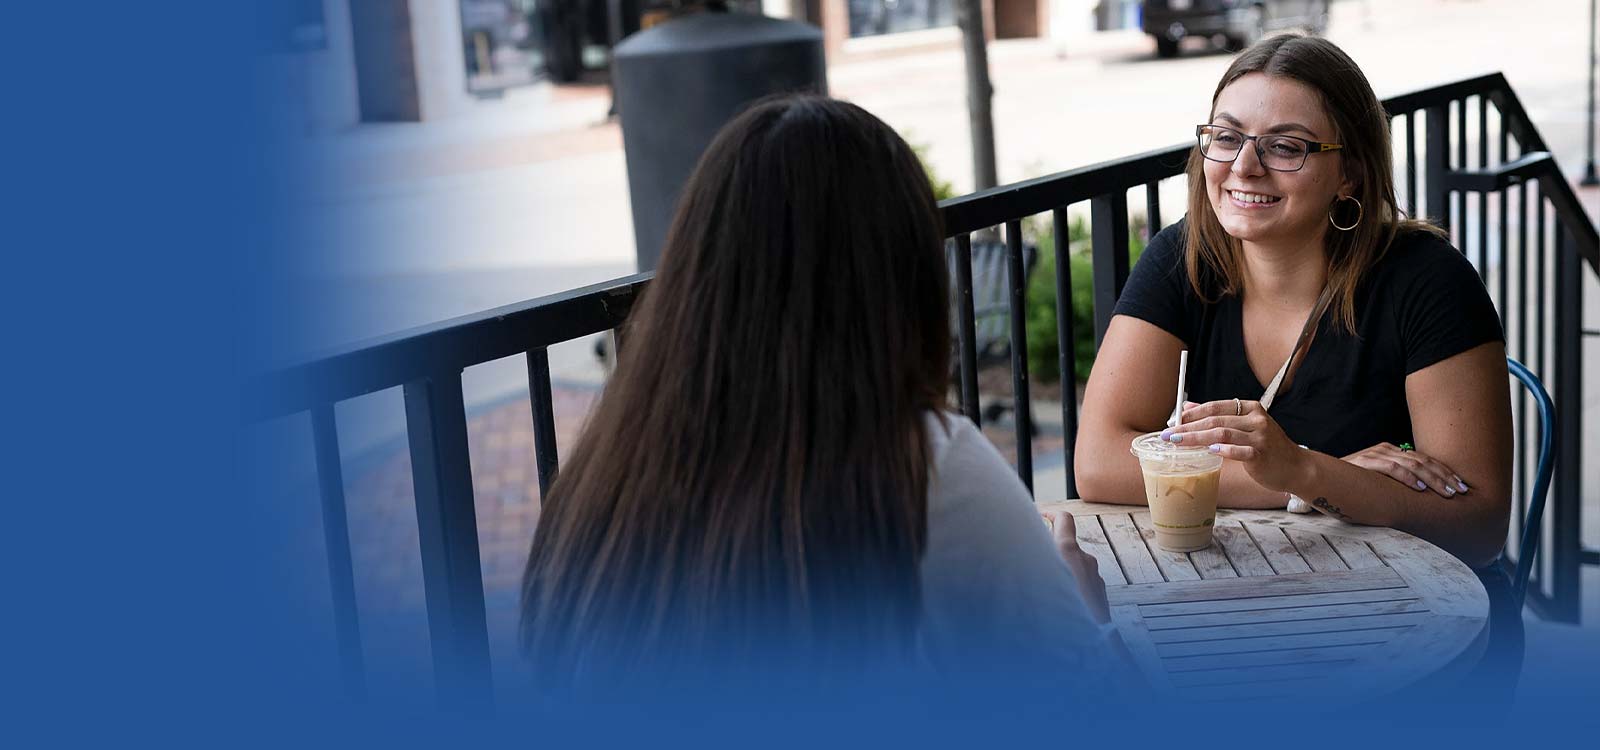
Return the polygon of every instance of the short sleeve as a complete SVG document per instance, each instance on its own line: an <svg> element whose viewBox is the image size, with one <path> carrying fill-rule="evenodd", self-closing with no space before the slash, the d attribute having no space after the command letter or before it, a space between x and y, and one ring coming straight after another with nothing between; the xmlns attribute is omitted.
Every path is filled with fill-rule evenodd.
<svg viewBox="0 0 1600 750"><path fill-rule="evenodd" d="M1015 679L1071 683L1079 686L1115 684L1121 667L1105 638L1091 618L1070 571L1059 554L1025 487L984 436L964 418L952 415L948 443L936 461L935 486L930 494L928 548L922 564L925 616L922 645L936 669L958 675L981 665L1006 671Z"/></svg>
<svg viewBox="0 0 1600 750"><path fill-rule="evenodd" d="M1193 336L1188 328L1194 317L1186 311L1186 300L1192 296L1183 261L1185 223L1180 221L1155 234L1132 270L1113 312L1144 320L1193 345Z"/></svg>
<svg viewBox="0 0 1600 750"><path fill-rule="evenodd" d="M1405 251L1416 256L1407 260L1408 271L1399 287L1393 291L1397 299L1397 322L1405 359L1405 371L1408 375L1485 343L1505 340L1500 319L1487 290L1470 262L1446 241L1427 234Z"/></svg>

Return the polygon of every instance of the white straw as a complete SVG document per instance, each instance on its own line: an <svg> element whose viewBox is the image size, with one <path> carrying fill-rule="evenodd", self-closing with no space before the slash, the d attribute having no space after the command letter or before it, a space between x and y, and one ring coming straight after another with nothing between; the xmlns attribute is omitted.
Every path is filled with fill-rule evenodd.
<svg viewBox="0 0 1600 750"><path fill-rule="evenodd" d="M1180 352L1180 365L1177 384L1174 416L1177 424L1182 424L1182 408L1185 397L1184 387L1186 380L1187 361L1189 352L1185 349Z"/></svg>

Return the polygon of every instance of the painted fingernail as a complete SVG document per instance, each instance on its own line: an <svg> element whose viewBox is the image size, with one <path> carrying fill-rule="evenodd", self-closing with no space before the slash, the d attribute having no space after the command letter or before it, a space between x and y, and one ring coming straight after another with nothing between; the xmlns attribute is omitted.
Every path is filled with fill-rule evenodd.
<svg viewBox="0 0 1600 750"><path fill-rule="evenodd" d="M1458 480L1458 485L1461 492L1468 492L1470 489L1464 481Z"/></svg>
<svg viewBox="0 0 1600 750"><path fill-rule="evenodd" d="M1183 435L1179 434L1174 434L1169 437L1170 442L1175 443L1179 443L1182 441Z"/></svg>
<svg viewBox="0 0 1600 750"><path fill-rule="evenodd" d="M1457 490L1447 484L1444 488L1445 496L1452 496L1457 494Z"/></svg>
<svg viewBox="0 0 1600 750"><path fill-rule="evenodd" d="M1160 435L1160 439L1164 441L1171 441L1173 433L1172 429L1167 429L1162 431Z"/></svg>
<svg viewBox="0 0 1600 750"><path fill-rule="evenodd" d="M1222 445L1218 444L1211 444L1207 450L1211 453L1216 454L1220 453Z"/></svg>
<svg viewBox="0 0 1600 750"><path fill-rule="evenodd" d="M1421 480L1419 480L1414 484L1418 490L1423 490L1427 489L1427 485Z"/></svg>

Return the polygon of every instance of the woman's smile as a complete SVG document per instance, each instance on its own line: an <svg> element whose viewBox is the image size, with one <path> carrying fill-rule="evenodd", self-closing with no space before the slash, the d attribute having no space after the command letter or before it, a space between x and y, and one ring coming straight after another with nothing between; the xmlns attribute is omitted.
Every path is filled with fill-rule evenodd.
<svg viewBox="0 0 1600 750"><path fill-rule="evenodd" d="M1283 197L1264 193L1250 191L1227 189L1226 192L1230 202L1235 208L1250 211L1260 211L1275 208L1282 203Z"/></svg>

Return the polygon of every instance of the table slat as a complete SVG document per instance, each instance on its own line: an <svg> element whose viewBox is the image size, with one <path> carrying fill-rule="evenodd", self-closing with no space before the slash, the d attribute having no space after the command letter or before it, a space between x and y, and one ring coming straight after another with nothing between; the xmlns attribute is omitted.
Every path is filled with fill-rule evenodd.
<svg viewBox="0 0 1600 750"><path fill-rule="evenodd" d="M1213 543L1204 549L1189 553L1189 559L1203 579L1237 578L1239 574L1231 563L1214 535Z"/></svg>
<svg viewBox="0 0 1600 750"><path fill-rule="evenodd" d="M1106 533L1097 516L1082 516L1074 518L1079 546L1097 560L1101 577L1108 586L1126 584L1128 582L1106 537Z"/></svg>
<svg viewBox="0 0 1600 750"><path fill-rule="evenodd" d="M1226 639L1230 640L1272 636L1354 631L1422 624L1432 613L1423 611L1394 614L1370 615L1314 620L1249 624L1235 624L1220 626L1176 629L1149 632L1151 639L1158 644Z"/></svg>
<svg viewBox="0 0 1600 750"><path fill-rule="evenodd" d="M1163 666L1172 674L1201 669L1242 667L1326 661L1338 659L1361 658L1381 645L1377 643L1358 643L1328 646L1243 653L1205 654L1186 656L1163 657Z"/></svg>
<svg viewBox="0 0 1600 750"><path fill-rule="evenodd" d="M1099 516L1107 536L1129 584L1163 583L1165 579L1128 512L1118 514L1105 514Z"/></svg>
<svg viewBox="0 0 1600 750"><path fill-rule="evenodd" d="M1134 605L1110 606L1110 612L1113 622L1117 623L1123 641L1134 661L1151 685L1159 690L1169 690L1171 686L1156 645L1150 639L1143 618L1139 616L1138 607Z"/></svg>
<svg viewBox="0 0 1600 750"><path fill-rule="evenodd" d="M1408 536L1399 536L1377 547L1381 558L1409 583L1411 587L1429 599L1431 608L1440 615L1484 616L1486 608L1486 596L1483 586L1463 563L1420 539Z"/></svg>
<svg viewBox="0 0 1600 750"><path fill-rule="evenodd" d="M1296 529L1284 529L1285 533L1311 568L1317 571L1343 571L1349 568L1321 533Z"/></svg>
<svg viewBox="0 0 1600 750"><path fill-rule="evenodd" d="M1255 609L1227 612L1150 617L1145 616L1147 626L1151 632L1182 628L1275 622L1312 621L1336 618L1429 611L1418 598L1398 601L1376 602Z"/></svg>
<svg viewBox="0 0 1600 750"><path fill-rule="evenodd" d="M1188 581L1201 580L1201 576L1189 559L1187 553L1170 551L1161 547L1155 540L1154 524L1149 511L1131 513L1134 523L1158 567L1167 581Z"/></svg>
<svg viewBox="0 0 1600 750"><path fill-rule="evenodd" d="M1256 576L1272 576L1276 573L1260 550L1239 521L1225 521L1219 517L1217 526L1214 530L1214 537L1221 546L1227 557L1241 577Z"/></svg>
<svg viewBox="0 0 1600 750"><path fill-rule="evenodd" d="M1326 593L1243 598L1140 605L1140 613L1147 618L1159 618L1163 616L1201 614L1269 608L1274 606L1291 607L1397 601L1419 598L1417 594L1402 584L1397 587Z"/></svg>
<svg viewBox="0 0 1600 750"><path fill-rule="evenodd" d="M1257 653L1290 649L1319 648L1347 645L1369 645L1378 646L1387 643L1409 630L1412 626L1404 626L1369 630L1297 634L1260 638L1187 642L1163 644L1157 647L1157 653L1163 658L1189 656Z"/></svg>
<svg viewBox="0 0 1600 750"><path fill-rule="evenodd" d="M1244 527L1267 559L1278 575L1309 572L1312 569L1280 527L1267 525L1245 523Z"/></svg>
<svg viewBox="0 0 1600 750"><path fill-rule="evenodd" d="M1175 583L1136 583L1108 589L1108 596L1112 604L1147 604L1239 599L1269 596L1328 593L1403 587L1408 584L1391 567L1366 570L1331 573L1305 573L1253 578L1206 580Z"/></svg>
<svg viewBox="0 0 1600 750"><path fill-rule="evenodd" d="M1384 567L1384 563L1372 550L1369 544L1362 540L1336 535L1323 535L1330 543L1352 570L1366 569Z"/></svg>

